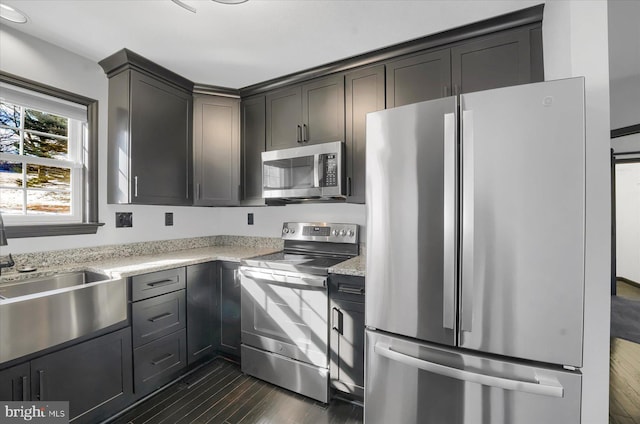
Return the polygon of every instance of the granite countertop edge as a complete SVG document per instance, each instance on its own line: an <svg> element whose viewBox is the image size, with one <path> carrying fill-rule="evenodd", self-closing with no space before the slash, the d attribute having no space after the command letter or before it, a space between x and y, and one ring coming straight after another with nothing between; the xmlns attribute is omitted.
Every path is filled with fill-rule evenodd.
<svg viewBox="0 0 640 424"><path fill-rule="evenodd" d="M12 272L8 274L3 274L0 278L0 284L20 281L26 279L45 277L64 272L71 272L84 270L106 274L113 278L123 278L148 273L213 261L239 262L243 259L273 253L280 249L269 247L216 246L212 246L148 255L129 256L91 262L80 262L69 265L54 267L43 267L33 272L25 273ZM364 256L358 256L329 268L329 273L354 276L365 276Z"/></svg>

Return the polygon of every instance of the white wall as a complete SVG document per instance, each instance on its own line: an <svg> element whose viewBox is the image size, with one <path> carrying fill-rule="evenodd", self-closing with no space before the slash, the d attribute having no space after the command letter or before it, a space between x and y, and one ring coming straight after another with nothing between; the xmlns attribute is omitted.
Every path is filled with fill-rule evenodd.
<svg viewBox="0 0 640 424"><path fill-rule="evenodd" d="M640 283L640 162L636 163L622 163L616 165L616 275Z"/></svg>
<svg viewBox="0 0 640 424"><path fill-rule="evenodd" d="M600 424L608 422L610 295L610 176L609 147L610 135L607 1L551 1L546 3L543 25L545 72L545 79L555 79L584 75L586 88L586 236L584 311L585 309L584 331L582 424Z"/></svg>

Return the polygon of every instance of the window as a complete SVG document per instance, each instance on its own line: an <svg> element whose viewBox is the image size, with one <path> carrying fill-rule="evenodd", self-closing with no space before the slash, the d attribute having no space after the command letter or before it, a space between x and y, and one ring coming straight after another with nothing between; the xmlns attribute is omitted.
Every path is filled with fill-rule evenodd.
<svg viewBox="0 0 640 424"><path fill-rule="evenodd" d="M18 220L12 217L21 217L23 222L57 222L62 221L81 222L82 170L83 166L82 148L86 134L86 122L0 100L0 209L8 223Z"/></svg>
<svg viewBox="0 0 640 424"><path fill-rule="evenodd" d="M53 235L95 233L98 225L97 220L97 185L96 176L97 158L96 154L97 142L97 102L83 97L28 81L0 72L0 208L7 230L8 237L21 237Z"/></svg>

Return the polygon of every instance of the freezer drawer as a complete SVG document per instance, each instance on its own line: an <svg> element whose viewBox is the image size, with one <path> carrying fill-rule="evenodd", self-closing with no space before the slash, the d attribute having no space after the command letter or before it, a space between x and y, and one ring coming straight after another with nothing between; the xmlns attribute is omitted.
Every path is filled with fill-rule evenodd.
<svg viewBox="0 0 640 424"><path fill-rule="evenodd" d="M462 350L418 343L411 339L394 337L366 329L365 423L370 424L382 423L461 424L580 424L581 374L560 369L528 365L522 362L510 362L487 356L471 355Z"/></svg>

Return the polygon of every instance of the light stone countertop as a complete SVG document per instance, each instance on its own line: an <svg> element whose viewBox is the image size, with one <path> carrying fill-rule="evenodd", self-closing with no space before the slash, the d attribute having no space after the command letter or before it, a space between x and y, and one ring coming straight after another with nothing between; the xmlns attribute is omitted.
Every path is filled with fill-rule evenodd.
<svg viewBox="0 0 640 424"><path fill-rule="evenodd" d="M85 270L104 273L112 277L126 277L185 266L212 261L223 261L238 262L242 259L275 252L280 249L271 247L219 246L210 246L162 253L117 257L97 261L81 262L59 266L51 266L43 267L32 273L14 273L3 275L0 283L6 283L33 278L44 277L63 272Z"/></svg>
<svg viewBox="0 0 640 424"><path fill-rule="evenodd" d="M217 245L205 247L196 247L173 251L136 254L128 256L118 256L117 252L111 252L108 248L91 260L79 256L76 261L69 257L59 262L51 261L38 267L37 271L28 273L19 273L15 271L8 273L3 273L0 279L0 284L35 278L45 277L65 272L84 270L103 273L115 278L120 277L126 277L212 261L221 261L238 262L246 258L277 252L282 248L276 245L263 245L252 243L249 237L244 240L227 245ZM329 268L330 273L355 276L365 276L365 255L360 255ZM72 252L60 251L53 254L63 254Z"/></svg>
<svg viewBox="0 0 640 424"><path fill-rule="evenodd" d="M365 277L366 267L366 255L360 255L338 264L330 268L329 269L329 273L340 274L344 275L357 276Z"/></svg>

